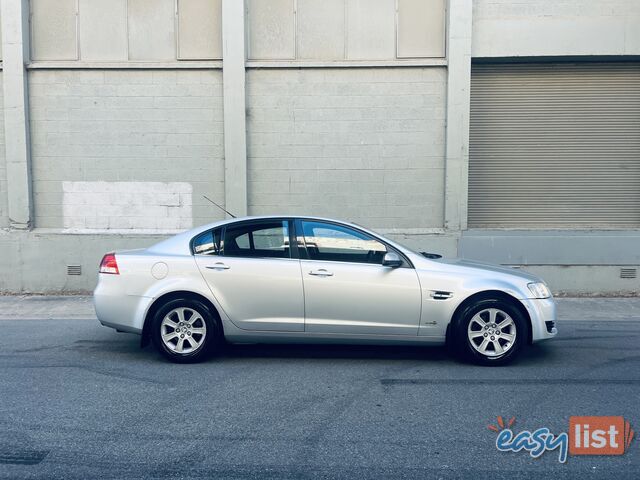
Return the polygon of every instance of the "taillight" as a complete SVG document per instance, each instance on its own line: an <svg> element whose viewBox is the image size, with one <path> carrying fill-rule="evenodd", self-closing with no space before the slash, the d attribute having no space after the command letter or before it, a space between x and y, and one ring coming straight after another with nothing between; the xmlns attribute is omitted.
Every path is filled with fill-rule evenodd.
<svg viewBox="0 0 640 480"><path fill-rule="evenodd" d="M115 253L107 253L103 258L100 265L99 272L107 274L119 274L119 271L116 259Z"/></svg>

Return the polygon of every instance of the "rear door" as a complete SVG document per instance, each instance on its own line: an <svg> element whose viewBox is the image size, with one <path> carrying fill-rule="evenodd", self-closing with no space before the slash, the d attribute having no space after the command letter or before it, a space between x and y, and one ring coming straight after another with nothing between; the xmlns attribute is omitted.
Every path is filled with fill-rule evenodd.
<svg viewBox="0 0 640 480"><path fill-rule="evenodd" d="M305 302L305 332L326 333L380 335L417 335L421 310L421 291L417 273L406 259L403 266L395 268L381 265L384 255L391 248L364 232L341 224L312 220L296 220L296 226L299 243L305 247L300 252L306 252L301 262Z"/></svg>
<svg viewBox="0 0 640 480"><path fill-rule="evenodd" d="M201 272L222 308L235 325L245 330L298 332L304 330L304 301L300 265L291 247L292 222L288 219L261 219L230 224L223 228L202 234L194 240L194 256Z"/></svg>

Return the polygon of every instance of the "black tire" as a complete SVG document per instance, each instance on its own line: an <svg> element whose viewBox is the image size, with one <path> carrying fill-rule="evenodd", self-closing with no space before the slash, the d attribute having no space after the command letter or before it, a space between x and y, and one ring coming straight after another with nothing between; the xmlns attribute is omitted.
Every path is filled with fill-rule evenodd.
<svg viewBox="0 0 640 480"><path fill-rule="evenodd" d="M501 366L512 362L521 352L527 343L528 331L528 323L518 308L508 301L496 299L485 299L468 306L460 315L455 325L454 330L453 346L459 356L478 365L491 366ZM490 321L491 311L496 311L494 323ZM497 325L505 321L507 325L498 331ZM515 339L511 342L506 338L515 332ZM482 346L485 345L485 354L481 353ZM470 339L470 334L475 334L477 338ZM483 326L478 322L486 322L488 325ZM512 320L511 324L506 316ZM505 353L500 353L501 348Z"/></svg>
<svg viewBox="0 0 640 480"><path fill-rule="evenodd" d="M216 315L203 303L197 300L186 298L180 298L169 301L158 310L152 319L151 330L152 342L161 354L171 361L177 363L196 363L204 360L217 350L221 343L221 329ZM182 326L178 325L176 329L166 323L162 324L166 316L172 323L179 323L180 318L176 309L186 309L181 313L185 320ZM166 335L171 336L174 332L177 336L166 342L162 338L163 330ZM182 340L182 348L178 347L178 343ZM191 324L187 323L191 320Z"/></svg>

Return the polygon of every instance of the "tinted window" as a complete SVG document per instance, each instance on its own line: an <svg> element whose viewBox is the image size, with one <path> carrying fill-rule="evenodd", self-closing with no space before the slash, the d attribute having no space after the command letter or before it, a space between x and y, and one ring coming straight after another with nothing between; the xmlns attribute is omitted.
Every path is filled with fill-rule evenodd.
<svg viewBox="0 0 640 480"><path fill-rule="evenodd" d="M320 222L302 221L304 239L310 260L329 261L336 261L381 264L387 250L384 244L365 234L351 228Z"/></svg>
<svg viewBox="0 0 640 480"><path fill-rule="evenodd" d="M219 255L219 230L214 231L209 231L202 234L195 238L193 242L193 250L194 254L209 255Z"/></svg>
<svg viewBox="0 0 640 480"><path fill-rule="evenodd" d="M264 258L262 257L281 258L290 258L289 237L288 221L274 221L272 222L265 222L227 226L223 246L223 255L228 256Z"/></svg>

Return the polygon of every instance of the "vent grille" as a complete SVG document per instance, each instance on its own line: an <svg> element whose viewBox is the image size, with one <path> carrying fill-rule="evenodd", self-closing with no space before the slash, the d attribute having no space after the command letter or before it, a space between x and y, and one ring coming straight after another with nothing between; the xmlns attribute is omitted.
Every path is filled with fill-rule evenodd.
<svg viewBox="0 0 640 480"><path fill-rule="evenodd" d="M454 295L450 292L444 291L434 291L431 293L431 297L436 300L445 300L452 297Z"/></svg>
<svg viewBox="0 0 640 480"><path fill-rule="evenodd" d="M67 275L82 275L82 272L81 265L67 265Z"/></svg>
<svg viewBox="0 0 640 480"><path fill-rule="evenodd" d="M621 268L620 271L620 278L625 279L633 279L637 278L637 268Z"/></svg>

